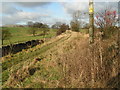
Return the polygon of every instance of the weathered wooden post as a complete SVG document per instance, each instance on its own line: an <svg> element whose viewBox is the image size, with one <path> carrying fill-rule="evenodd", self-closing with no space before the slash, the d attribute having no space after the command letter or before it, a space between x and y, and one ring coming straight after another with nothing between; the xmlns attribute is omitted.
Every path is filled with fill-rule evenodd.
<svg viewBox="0 0 120 90"><path fill-rule="evenodd" d="M94 43L94 13L93 0L89 0L89 42L91 47L90 48L91 55L93 58L91 62L91 86L94 87L94 81L95 83L94 79L95 81L94 75L95 77L94 70L95 63L94 56L94 47L90 44Z"/></svg>
<svg viewBox="0 0 120 90"><path fill-rule="evenodd" d="M93 0L89 0L89 41L90 45L92 43L94 43L94 11Z"/></svg>

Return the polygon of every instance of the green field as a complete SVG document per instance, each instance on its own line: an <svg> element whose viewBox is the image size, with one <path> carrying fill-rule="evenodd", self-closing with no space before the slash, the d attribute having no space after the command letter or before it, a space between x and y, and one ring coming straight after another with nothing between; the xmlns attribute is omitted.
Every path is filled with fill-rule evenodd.
<svg viewBox="0 0 120 90"><path fill-rule="evenodd" d="M29 34L29 32L30 28L28 27L7 27L12 36L11 39L10 37L10 43L9 40L5 40L3 41L3 45L7 45L10 44L11 41L12 45L14 43L19 43L31 40L39 39L43 39L44 37L45 36L35 35L37 36L32 36L32 34ZM50 29L50 30L46 36L45 37L45 38L49 38L52 37L56 35L56 31L58 30L55 29ZM39 34L43 33L42 32L41 29L38 29L36 33Z"/></svg>
<svg viewBox="0 0 120 90"><path fill-rule="evenodd" d="M61 43L68 39L70 36L71 35L66 36L59 38L53 38L56 39L45 44L36 46L32 48L24 50L23 51L16 54L13 54L12 58L10 55L6 56L3 58L5 60L1 63L3 64L2 69L3 69L2 76L3 74L2 81L3 83L1 84L5 85L2 87L10 87L6 85L8 83L6 83L9 78L9 75L12 73L9 71L13 70L16 71L21 69L19 68L23 68L23 64L25 63L27 65L26 63L28 63L28 64L34 61L34 58L38 57L41 58L45 58L44 53L45 55L45 52L49 50L51 48L56 46L56 45ZM43 61L42 59L43 63L39 63L38 66L38 67L42 69L39 73L36 73L36 75L40 76L38 74L42 73L42 75L40 75L41 78L46 78L47 80L50 79L48 80L52 79L53 80L60 79L62 75L58 75L61 74L56 71L59 71L58 68L56 70L54 67L49 68L50 71L49 72L45 69L48 69L43 65L45 64L49 62L50 62L50 60L46 58L47 60L46 59L44 63L44 59ZM27 77L25 81L24 80L24 85L26 86L32 83L29 81L32 79L32 75L31 77ZM52 73L52 76L49 76L49 78L47 78L46 74L49 73L51 75ZM33 87L39 87L36 85L40 83L35 83L37 84ZM41 84L38 86L41 87ZM16 85L15 87L17 87Z"/></svg>

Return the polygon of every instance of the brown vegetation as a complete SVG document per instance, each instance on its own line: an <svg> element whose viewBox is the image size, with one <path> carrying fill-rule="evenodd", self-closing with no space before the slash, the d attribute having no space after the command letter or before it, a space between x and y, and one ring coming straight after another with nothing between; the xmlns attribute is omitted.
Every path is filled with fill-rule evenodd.
<svg viewBox="0 0 120 90"><path fill-rule="evenodd" d="M104 39L104 40L99 39L99 34L97 37L96 35L95 43L90 45L89 44L88 38L89 38L87 34L83 34L79 32L66 31L66 32L60 35L55 38L53 38L44 44L48 45L51 43L55 43L57 39L58 40L61 40L60 43L55 44L55 46L49 49L41 55L45 56L44 57L41 62L32 64L33 66L29 64L27 68L26 62L20 70L16 70L18 71L20 76L17 76L17 78L21 78L16 81L15 76L18 73L15 73L15 75L11 74L8 80L5 85L9 86L14 87L14 85L20 85L16 87L35 87L37 87L36 84L41 85L43 85L40 87L46 87L51 88L49 87L58 88L58 87L65 88L118 88L119 82L118 77L119 79L119 67L118 62L119 64L118 58L119 60L118 54L119 56L118 49L118 45L117 43L118 39L117 35L112 37L108 39ZM31 76L32 75L31 83L28 84L30 85L23 86L26 77L27 78ZM40 70L35 71L34 67L41 68ZM35 77L33 73L33 72L35 72ZM18 80L23 80L19 82L18 81ZM30 74L25 74L28 72ZM32 62L36 62L36 59L35 61Z"/></svg>

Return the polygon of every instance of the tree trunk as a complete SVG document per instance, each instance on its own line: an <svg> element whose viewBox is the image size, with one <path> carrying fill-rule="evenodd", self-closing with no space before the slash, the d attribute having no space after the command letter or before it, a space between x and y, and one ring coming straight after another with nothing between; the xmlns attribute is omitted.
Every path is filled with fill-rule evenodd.
<svg viewBox="0 0 120 90"><path fill-rule="evenodd" d="M3 45L3 38L2 41L1 45Z"/></svg>
<svg viewBox="0 0 120 90"><path fill-rule="evenodd" d="M9 39L10 49L10 54L12 54L13 48L13 46L10 40Z"/></svg>

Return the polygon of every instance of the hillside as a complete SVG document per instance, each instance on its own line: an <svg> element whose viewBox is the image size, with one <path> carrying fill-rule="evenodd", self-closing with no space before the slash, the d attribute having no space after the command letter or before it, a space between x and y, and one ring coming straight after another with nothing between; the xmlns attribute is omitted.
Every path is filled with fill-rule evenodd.
<svg viewBox="0 0 120 90"><path fill-rule="evenodd" d="M44 37L44 36L39 34L42 34L42 28L37 29L36 32L36 36L34 36L31 34L30 33L31 28L29 27L6 27L7 30L11 33L10 42L8 41L10 40L5 40L3 41L3 45L9 45L11 43L12 44L21 43L27 41L39 39L43 39ZM49 38L55 36L56 35L56 31L58 30L55 29L50 29L49 33L46 35L45 36L45 38ZM1 28L0 28L1 31L3 29Z"/></svg>
<svg viewBox="0 0 120 90"><path fill-rule="evenodd" d="M118 55L117 38L115 37L111 37L113 38L101 41L97 39L96 39L94 44L90 45L89 44L88 38L89 38L88 34L84 34L79 32L66 31L66 32L56 37L54 37L44 43L45 44L38 45L32 48L24 50L23 51L13 55L9 55L2 58L3 67L3 75L2 73L3 79L3 87L22 88L59 88L57 87L66 88L95 88L93 87L98 88L102 87L103 88L114 87L118 87L119 83L118 79L119 77L118 68L119 70L118 61Z"/></svg>

